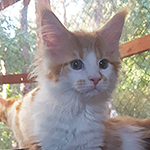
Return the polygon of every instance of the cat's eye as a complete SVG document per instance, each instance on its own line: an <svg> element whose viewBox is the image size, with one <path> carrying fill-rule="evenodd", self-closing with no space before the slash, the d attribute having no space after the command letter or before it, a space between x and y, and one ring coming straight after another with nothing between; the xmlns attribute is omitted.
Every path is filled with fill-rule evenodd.
<svg viewBox="0 0 150 150"><path fill-rule="evenodd" d="M99 68L102 69L106 69L108 66L108 60L106 59L104 59L100 61L99 64Z"/></svg>
<svg viewBox="0 0 150 150"><path fill-rule="evenodd" d="M74 60L70 62L71 68L75 70L79 70L83 68L83 62L81 60L77 59L78 60Z"/></svg>

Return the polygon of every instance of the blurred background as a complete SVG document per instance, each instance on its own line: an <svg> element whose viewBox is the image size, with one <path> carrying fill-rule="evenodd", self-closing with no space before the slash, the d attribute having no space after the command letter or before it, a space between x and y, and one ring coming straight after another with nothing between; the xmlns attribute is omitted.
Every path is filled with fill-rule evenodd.
<svg viewBox="0 0 150 150"><path fill-rule="evenodd" d="M90 31L98 29L104 25L115 13L123 8L127 10L128 14L126 20L122 36L120 42L122 44L150 34L150 0L50 0L50 7L56 15L66 27L68 29L72 31L77 30L81 30ZM20 0L12 5L4 9L3 1L0 0L0 6L2 10L0 12L0 75L13 74L20 74L29 72L32 68L28 69L32 62L34 53L37 48L36 21L36 17L35 0ZM110 106L111 111L110 112L112 117L121 115L124 116L128 115L137 118L146 118L150 117L150 49L146 49L141 52L137 52L133 55L122 57L122 66L120 72L119 80L111 101ZM0 96L4 98L15 97L21 97L31 89L35 87L37 83L23 83L19 84L0 84ZM10 149L13 147L17 147L17 144L10 129L9 129L2 123L0 123L0 149ZM10 0L11 5L13 0Z"/></svg>

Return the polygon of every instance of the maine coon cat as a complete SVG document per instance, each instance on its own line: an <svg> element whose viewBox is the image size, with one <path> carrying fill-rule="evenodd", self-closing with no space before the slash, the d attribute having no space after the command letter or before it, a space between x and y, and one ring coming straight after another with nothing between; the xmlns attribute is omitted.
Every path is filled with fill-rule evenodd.
<svg viewBox="0 0 150 150"><path fill-rule="evenodd" d="M40 39L39 48L36 55L36 61L37 67L33 73L37 75L38 87L30 92L22 99L15 99L13 98L6 101L2 99L0 100L2 105L0 111L1 120L12 129L16 138L19 143L20 148L29 148L37 144L44 150L113 150L111 149L120 150L146 150L145 142L148 137L149 128L145 124L138 126L135 120L133 118L133 123L127 123L120 119L107 119L107 102L111 96L112 91L114 90L117 79L120 62L119 57L119 41L122 31L126 14L124 11L119 12L98 31L89 32L79 31L71 32L66 29L57 18L47 7L44 2L39 0L38 3L39 13Z"/></svg>

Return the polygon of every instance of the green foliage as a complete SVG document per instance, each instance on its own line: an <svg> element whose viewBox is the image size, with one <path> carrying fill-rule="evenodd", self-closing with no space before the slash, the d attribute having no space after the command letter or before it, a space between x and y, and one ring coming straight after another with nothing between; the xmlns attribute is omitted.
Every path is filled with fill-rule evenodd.
<svg viewBox="0 0 150 150"><path fill-rule="evenodd" d="M125 28L124 29L125 31L122 36L122 40L120 41L124 42L129 41L136 38L140 38L142 36L150 34L149 26L150 24L150 16L149 9L147 8L149 5L150 1L148 0L134 1L136 0L126 0L126 2L122 2L130 7L127 9L128 13L125 24ZM118 8L123 5L122 4L121 2L119 5L117 5ZM118 2L117 0L116 4Z"/></svg>
<svg viewBox="0 0 150 150"><path fill-rule="evenodd" d="M150 78L150 63L149 65L150 59L150 51L146 51L146 52L132 56L128 58L124 58L122 61L122 67L120 72L119 83L115 91L114 95L113 104L119 115L123 115L126 116L126 115L138 118L149 118L150 116L150 110L149 112L150 104Z"/></svg>
<svg viewBox="0 0 150 150"><path fill-rule="evenodd" d="M10 19L12 18L5 16L3 16L0 20L0 60L3 60L5 64L6 73L9 74L15 74L22 73L24 67L28 68L31 63L31 62L33 59L33 53L36 49L37 45L36 38L36 31L34 27L28 26L28 31L26 32L22 32L20 28L16 26L13 25L13 20ZM0 123L0 148L7 149L11 149L12 147L12 141L15 141L14 138L12 131L5 126L4 124ZM15 84L11 85L7 84L7 98L14 97L18 98L21 96L20 91L20 86L19 84ZM28 48L29 56L28 62L26 62L22 52L22 45L24 45ZM0 88L0 92L3 92L3 89L1 84ZM19 20L18 23L19 25ZM1 75L1 71L0 73Z"/></svg>
<svg viewBox="0 0 150 150"><path fill-rule="evenodd" d="M20 85L19 84L13 85L7 84L7 98L15 97L16 98L20 98L21 96L21 94L17 91L20 89Z"/></svg>
<svg viewBox="0 0 150 150"><path fill-rule="evenodd" d="M149 112L150 104L150 62L150 51L149 51L129 57L122 60L122 67L120 73L118 85L115 91L113 99L113 105L114 107L117 111L119 115L123 115L126 116L126 115L138 118L145 118L150 117L150 110ZM150 16L149 9L146 8L149 6L150 1L146 0L136 1L132 0L128 1L127 0L126 3L130 3L131 7L131 9L128 16L127 17L125 25L124 32L122 36L121 43L132 40L133 39L142 37L142 36L150 34L149 26L150 24Z"/></svg>
<svg viewBox="0 0 150 150"><path fill-rule="evenodd" d="M0 36L1 34L0 41L1 46L0 49L0 59L4 61L7 73L8 74L14 74L22 73L24 66L29 67L33 58L33 52L36 48L36 35L35 28L33 28L29 26L28 28L28 32L22 32L21 29L20 29L13 25L11 25L13 21L10 18L10 17L3 16L4 18L0 20L0 25L1 23L0 30ZM28 48L29 52L29 62L27 63L26 64L25 59L22 53L22 42ZM5 27L3 27L3 23L5 22Z"/></svg>
<svg viewBox="0 0 150 150"><path fill-rule="evenodd" d="M10 149L12 146L12 141L15 141L13 139L13 135L11 130L7 128L9 127L6 126L2 123L0 123L0 148L3 149Z"/></svg>

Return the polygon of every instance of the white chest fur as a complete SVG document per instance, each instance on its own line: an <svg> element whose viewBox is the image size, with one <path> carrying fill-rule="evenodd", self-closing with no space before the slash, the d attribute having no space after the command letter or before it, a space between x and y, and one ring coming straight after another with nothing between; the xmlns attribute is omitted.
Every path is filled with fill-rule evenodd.
<svg viewBox="0 0 150 150"><path fill-rule="evenodd" d="M51 97L51 93L43 89L37 93L37 94L33 103L33 109L34 113L33 119L35 124L34 127L34 131L33 133L36 138L37 136L37 142L39 142L42 147L42 149L47 150L51 149L54 150L100 150L99 146L103 146L103 138L102 140L103 135L104 127L102 123L100 122L105 121L105 116L103 110L105 110L104 102L101 104L104 106L100 106L98 110L98 106L94 107L94 106L85 105L80 101L77 98L75 99L70 96L64 101L64 96L62 95L57 97L57 101L54 97Z"/></svg>

